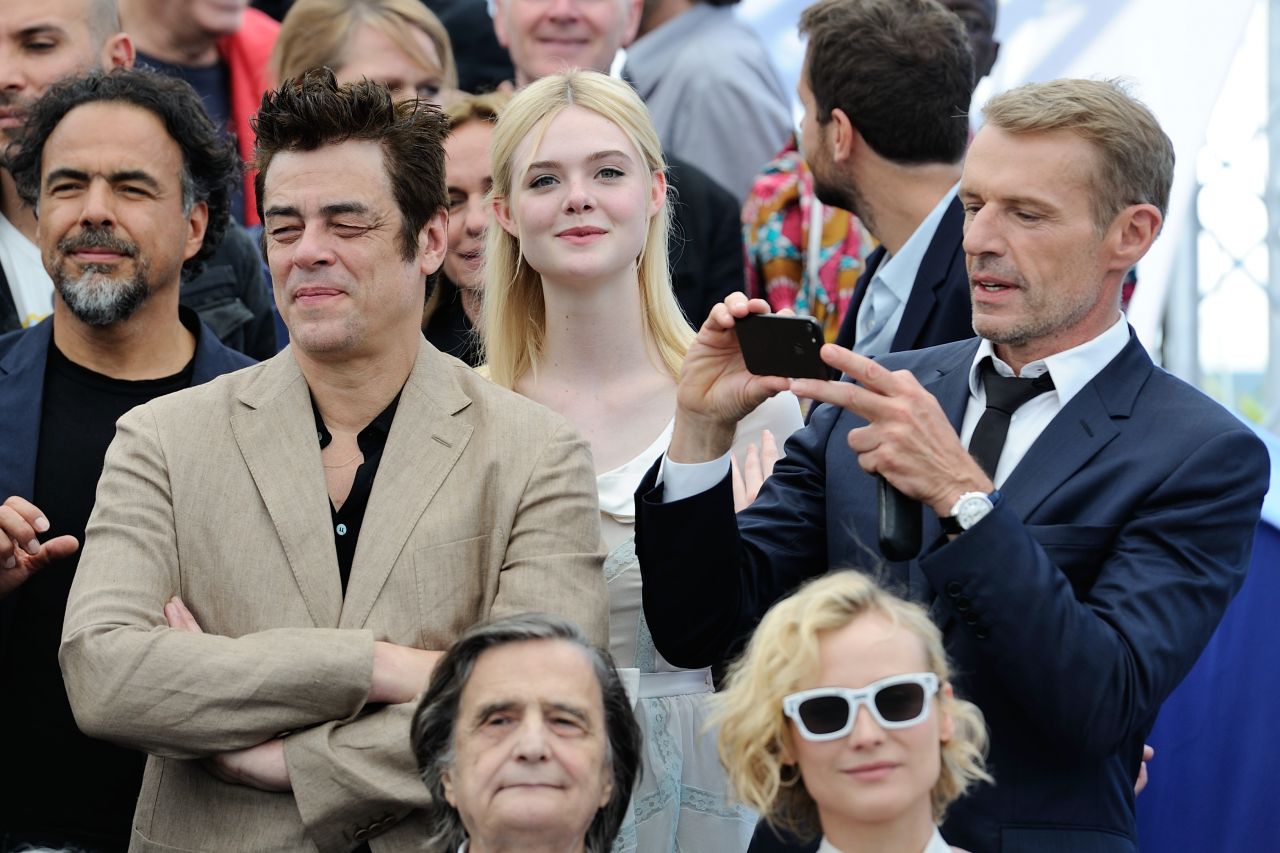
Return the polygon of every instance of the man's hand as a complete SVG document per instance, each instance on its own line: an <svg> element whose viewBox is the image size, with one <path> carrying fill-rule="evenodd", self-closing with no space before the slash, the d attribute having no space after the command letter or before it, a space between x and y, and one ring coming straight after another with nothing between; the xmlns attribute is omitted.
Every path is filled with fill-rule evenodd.
<svg viewBox="0 0 1280 853"><path fill-rule="evenodd" d="M730 448L737 423L766 399L789 387L789 380L779 377L762 377L749 373L745 367L734 326L736 321L750 313L769 313L768 303L761 299L748 300L744 294L736 291L714 307L699 331L684 360L677 389L677 410L668 458L681 463L706 462L720 457Z"/></svg>
<svg viewBox="0 0 1280 853"><path fill-rule="evenodd" d="M1153 747L1148 744L1144 744L1139 773L1134 786L1135 796L1140 795L1147 785L1149 780L1148 767L1148 762L1153 759L1155 752Z"/></svg>
<svg viewBox="0 0 1280 853"><path fill-rule="evenodd" d="M775 438L769 430L763 430L759 447L753 443L748 446L743 465L739 466L736 456L731 456L732 485L734 500L735 512L739 512L754 502L765 480L771 475L779 454Z"/></svg>
<svg viewBox="0 0 1280 853"><path fill-rule="evenodd" d="M0 507L0 599L4 598L38 571L55 561L74 554L80 545L75 537L67 535L57 537L41 544L36 534L48 532L50 525L43 512L27 500L17 496L10 496Z"/></svg>
<svg viewBox="0 0 1280 853"><path fill-rule="evenodd" d="M202 762L208 771L223 782L255 788L266 791L283 792L292 790L288 768L285 761L283 740L276 738L248 748L213 755ZM194 616L179 597L175 596L164 605L163 612L169 627L173 629L196 634L204 633Z"/></svg>
<svg viewBox="0 0 1280 853"><path fill-rule="evenodd" d="M841 406L869 421L868 425L849 431L848 442L864 471L881 475L905 495L929 505L939 517L945 517L962 494L973 491L991 492L995 486L965 449L936 399L907 371L890 372L872 360L829 343L820 351L825 362L856 380L859 384L809 379L792 379L791 389L797 396Z"/></svg>
<svg viewBox="0 0 1280 853"><path fill-rule="evenodd" d="M372 683L367 703L397 704L411 701L425 689L435 666L444 653L440 651L428 651L377 640L374 644Z"/></svg>
<svg viewBox="0 0 1280 853"><path fill-rule="evenodd" d="M249 748L218 754L205 759L202 763L212 775L224 782L274 792L287 792L292 790L289 772L285 759L283 739L276 738Z"/></svg>

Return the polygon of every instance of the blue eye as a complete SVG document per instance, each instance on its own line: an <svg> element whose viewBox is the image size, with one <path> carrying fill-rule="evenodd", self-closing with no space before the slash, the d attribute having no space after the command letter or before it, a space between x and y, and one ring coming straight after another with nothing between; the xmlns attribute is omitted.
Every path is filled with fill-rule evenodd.
<svg viewBox="0 0 1280 853"><path fill-rule="evenodd" d="M609 179L615 179L624 177L624 173L619 169L611 166L602 168L597 174L598 177Z"/></svg>
<svg viewBox="0 0 1280 853"><path fill-rule="evenodd" d="M535 178L530 182L529 187L532 189L539 189L548 187L553 185L556 181L555 177L550 175L542 175Z"/></svg>

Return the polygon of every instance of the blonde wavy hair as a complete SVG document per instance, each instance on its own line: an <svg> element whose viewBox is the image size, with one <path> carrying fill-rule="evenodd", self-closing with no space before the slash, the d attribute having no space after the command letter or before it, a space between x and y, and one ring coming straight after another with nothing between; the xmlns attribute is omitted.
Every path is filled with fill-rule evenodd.
<svg viewBox="0 0 1280 853"><path fill-rule="evenodd" d="M523 173L528 163L516 163L516 150L525 139L534 136L533 150L552 119L570 106L582 107L603 116L622 130L652 173L667 168L660 143L647 108L629 84L599 73L577 69L541 78L517 94L503 110L494 129L491 148L494 199L511 200L517 190L513 177ZM483 352L493 381L508 388L535 365L543 345L545 333L545 307L540 274L525 262L517 238L494 224L487 229L484 268ZM646 238L637 266L644 326L666 370L676 379L694 336L673 294L668 266L667 243L670 218L668 200L650 220Z"/></svg>
<svg viewBox="0 0 1280 853"><path fill-rule="evenodd" d="M921 606L897 598L860 571L844 571L821 576L774 606L761 621L743 655L731 667L727 688L717 695L710 725L719 725L718 753L739 798L775 825L810 839L820 831L817 806L796 773L784 777L784 750L791 747L793 731L782 711L783 697L810 686L819 673L819 635L845 626L864 614L875 613L920 638L925 648L929 671L937 675L940 685L934 707L952 718L955 734L941 746L941 771L930 797L934 821L940 824L948 807L975 781L993 781L984 766L988 737L982 712L972 703L959 698L942 688L949 683L950 673L940 632Z"/></svg>
<svg viewBox="0 0 1280 853"><path fill-rule="evenodd" d="M458 77L450 39L445 28L436 15L418 0L297 0L285 16L271 56L271 69L276 81L285 81L313 68L324 67L339 68L349 40L361 24L369 24L393 41L408 56L424 67L430 65L424 53L407 28L415 28L426 33L440 58L443 89L457 88Z"/></svg>

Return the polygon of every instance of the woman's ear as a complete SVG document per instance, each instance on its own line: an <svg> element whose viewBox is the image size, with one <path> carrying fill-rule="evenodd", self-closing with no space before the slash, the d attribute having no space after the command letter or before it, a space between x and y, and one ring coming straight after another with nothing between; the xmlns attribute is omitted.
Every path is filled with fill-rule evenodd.
<svg viewBox="0 0 1280 853"><path fill-rule="evenodd" d="M495 195L492 199L491 204L497 221L504 231L513 237L519 239L518 229L511 214L509 200L505 197Z"/></svg>
<svg viewBox="0 0 1280 853"><path fill-rule="evenodd" d="M943 708L943 704L940 700L938 704L939 720L939 738L941 743L947 743L955 736L955 723L953 717ZM939 697L944 696L949 700L954 698L953 690L950 682L945 682L939 690Z"/></svg>
<svg viewBox="0 0 1280 853"><path fill-rule="evenodd" d="M666 202L667 192L667 176L665 170L653 170L651 185L651 200L649 214L650 219L656 215Z"/></svg>

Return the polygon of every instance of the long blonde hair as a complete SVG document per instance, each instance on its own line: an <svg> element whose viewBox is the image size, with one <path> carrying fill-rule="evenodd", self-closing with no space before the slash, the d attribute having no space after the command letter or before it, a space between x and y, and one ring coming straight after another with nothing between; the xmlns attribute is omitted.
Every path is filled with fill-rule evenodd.
<svg viewBox="0 0 1280 853"><path fill-rule="evenodd" d="M603 116L624 132L651 172L666 169L659 139L645 104L627 83L593 71L573 70L539 79L517 94L503 110L494 129L491 148L494 199L512 199L515 175L523 172L523 164L515 163L516 148L533 133L540 137L551 120L569 106L583 107ZM535 365L544 343L546 323L541 275L524 261L517 238L493 224L487 229L484 266L484 357L494 382L510 388ZM673 378L678 378L683 360L694 336L673 294L668 262L669 202L664 202L650 221L637 272L644 326L665 368Z"/></svg>
<svg viewBox="0 0 1280 853"><path fill-rule="evenodd" d="M428 64L419 45L405 29L410 26L426 33L438 53L441 65L443 88L456 88L458 77L449 34L434 13L418 0L297 0L285 15L271 58L271 69L276 81L282 82L316 67L338 68L350 37L361 24L367 23L392 40L408 56L424 66Z"/></svg>
<svg viewBox="0 0 1280 853"><path fill-rule="evenodd" d="M718 753L738 797L772 823L805 837L819 832L817 806L797 776L783 777L783 752L793 735L782 710L783 698L819 676L819 634L844 627L863 614L876 613L921 639L929 668L944 686L951 676L940 633L923 608L894 596L859 571L842 571L821 576L774 606L763 618L743 655L732 665L726 689L717 695L711 724L719 724ZM982 712L973 704L940 689L936 697L936 709L952 718L955 734L941 746L941 770L930 796L934 821L941 824L946 808L977 780L992 781L983 767L988 738Z"/></svg>

